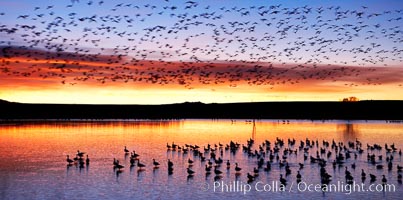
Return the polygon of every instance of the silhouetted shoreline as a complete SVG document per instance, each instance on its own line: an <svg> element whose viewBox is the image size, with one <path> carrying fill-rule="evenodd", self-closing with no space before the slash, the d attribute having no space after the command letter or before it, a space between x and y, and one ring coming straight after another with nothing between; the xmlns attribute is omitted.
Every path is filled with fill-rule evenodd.
<svg viewBox="0 0 403 200"><path fill-rule="evenodd" d="M34 120L49 119L63 120L76 119L301 119L324 120L331 119L354 120L403 120L403 101L370 101L348 102L267 102L245 103L219 103L206 104L198 102L192 103L187 102L178 104L154 105L108 105L74 104L37 104L15 103L4 101L0 101L0 119L5 120L22 120L30 119Z"/></svg>

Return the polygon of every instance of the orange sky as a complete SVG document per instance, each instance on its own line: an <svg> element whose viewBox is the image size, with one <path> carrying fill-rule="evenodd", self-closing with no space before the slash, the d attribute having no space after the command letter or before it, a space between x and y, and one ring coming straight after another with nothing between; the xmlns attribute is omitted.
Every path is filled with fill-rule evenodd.
<svg viewBox="0 0 403 200"><path fill-rule="evenodd" d="M355 96L361 99L403 99L402 85L403 81L403 70L398 67L353 67L331 66L287 65L264 63L227 63L223 62L199 63L148 61L131 60L131 58L117 58L116 56L94 55L72 58L67 55L49 56L45 57L37 56L33 60L30 56L33 52L2 58L0 68L0 98L11 101L31 103L85 103L108 104L152 104L175 103L188 101L215 102L245 102L268 101L320 101L325 100L336 101L344 97ZM42 51L36 51L38 56Z"/></svg>
<svg viewBox="0 0 403 200"><path fill-rule="evenodd" d="M37 1L0 1L0 99L17 102L34 103L134 104L158 104L202 101L206 103L218 102L297 101L337 101L346 97L355 96L362 100L403 100L403 81L401 31L402 11L395 9L402 7L402 1L334 1L315 1L303 2L285 1L280 4L270 1L222 1L218 4L214 1L183 2L179 1L149 1L145 3L126 0L94 2L41 0Z"/></svg>

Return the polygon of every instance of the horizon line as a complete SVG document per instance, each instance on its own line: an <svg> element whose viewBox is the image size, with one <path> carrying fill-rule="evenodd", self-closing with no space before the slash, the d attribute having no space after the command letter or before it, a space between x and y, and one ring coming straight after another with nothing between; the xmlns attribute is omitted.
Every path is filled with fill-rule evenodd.
<svg viewBox="0 0 403 200"><path fill-rule="evenodd" d="M356 102L360 102L377 101L381 102L381 101L385 102L386 101L390 102L395 101L403 101L403 100L395 99L367 99L355 101L343 101L342 99L338 100L323 100L325 101L317 100L306 100L278 101L280 100L274 101L251 101L247 102L245 101L223 102L213 102L191 101L178 102L170 103L153 104L129 103L120 103L116 104L102 103L59 103L55 102L53 103L31 102L21 102L11 101L3 99L0 99L0 104L3 103L29 104L34 105L36 104L41 105L101 105L99 106L106 105L129 105L150 106L167 105L190 104L204 104L208 105L215 104L242 104L265 103L313 103L318 102L316 103L333 102L349 103Z"/></svg>

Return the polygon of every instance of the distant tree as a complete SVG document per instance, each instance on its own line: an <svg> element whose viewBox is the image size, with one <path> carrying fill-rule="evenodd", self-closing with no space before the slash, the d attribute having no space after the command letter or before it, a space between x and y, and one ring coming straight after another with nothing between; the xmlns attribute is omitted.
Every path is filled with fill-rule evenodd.
<svg viewBox="0 0 403 200"><path fill-rule="evenodd" d="M343 98L343 100L341 101L346 102L356 102L360 100L356 97L354 96L350 96L352 97Z"/></svg>

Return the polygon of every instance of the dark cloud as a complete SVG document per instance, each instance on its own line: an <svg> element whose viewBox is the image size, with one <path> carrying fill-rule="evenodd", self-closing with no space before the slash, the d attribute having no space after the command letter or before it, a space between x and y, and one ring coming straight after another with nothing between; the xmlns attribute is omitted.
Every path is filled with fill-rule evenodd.
<svg viewBox="0 0 403 200"><path fill-rule="evenodd" d="M14 81L18 79L23 82L34 80L38 82L53 80L53 82L43 82L45 83L80 84L84 82L94 82L104 84L112 84L133 83L153 85L180 85L188 88L224 85L235 87L242 85L275 87L291 85L298 85L302 87L311 87L322 84L335 82L345 86L375 85L386 84L403 83L403 70L399 67L372 67L352 66L285 64L249 62L207 62L203 61L189 62L150 60L140 60L125 56L82 53L78 52L51 51L9 46L11 47L0 47L0 76L7 77L6 81Z"/></svg>

